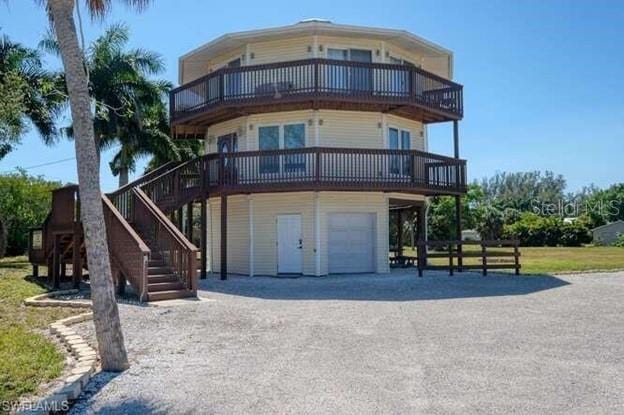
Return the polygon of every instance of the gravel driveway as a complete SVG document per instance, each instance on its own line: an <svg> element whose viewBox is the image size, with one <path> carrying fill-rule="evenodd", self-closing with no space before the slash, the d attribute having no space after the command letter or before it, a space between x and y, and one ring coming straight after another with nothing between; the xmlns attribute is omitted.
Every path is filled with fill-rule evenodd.
<svg viewBox="0 0 624 415"><path fill-rule="evenodd" d="M233 277L225 282L214 279L201 281L200 301L179 301L153 306L119 305L132 367L121 375L99 374L71 413L168 413L266 414L473 413L623 413L624 405L624 272L551 277L462 274L454 277L431 273L417 279L413 272L400 271L387 275L343 276L293 279ZM80 331L93 339L91 322L79 326Z"/></svg>

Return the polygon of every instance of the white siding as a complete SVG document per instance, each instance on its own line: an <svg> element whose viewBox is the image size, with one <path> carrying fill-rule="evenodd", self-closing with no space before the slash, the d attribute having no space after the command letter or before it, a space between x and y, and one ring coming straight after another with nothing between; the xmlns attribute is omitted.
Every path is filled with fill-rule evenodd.
<svg viewBox="0 0 624 415"><path fill-rule="evenodd" d="M277 275L277 214L300 214L302 218L303 254L303 274L308 275L316 275L316 242L314 201L314 192L287 193L257 194L249 196L231 196L228 200L228 272L248 275L249 271L250 230L249 225L248 197L253 199L253 229L254 275ZM328 218L331 213L369 213L375 215L376 227L376 238L375 243L377 272L389 272L388 259L388 199L383 193L335 192L319 192L320 274L325 275L328 271ZM209 248L211 257L210 269L218 274L220 266L220 198L210 198Z"/></svg>
<svg viewBox="0 0 624 415"><path fill-rule="evenodd" d="M208 139L207 152L216 152L216 140L219 136L236 132L239 136L239 151L253 151L258 150L258 127L269 125L280 125L296 123L304 123L306 127L306 147L315 146L315 129L318 128L320 140L319 145L329 147L370 148L384 148L385 143L384 136L390 126L399 128L410 132L412 149L425 150L422 123L390 115L384 116L380 113L351 111L321 110L317 111L318 121L315 117L315 110L302 110L251 115L216 124L208 128Z"/></svg>

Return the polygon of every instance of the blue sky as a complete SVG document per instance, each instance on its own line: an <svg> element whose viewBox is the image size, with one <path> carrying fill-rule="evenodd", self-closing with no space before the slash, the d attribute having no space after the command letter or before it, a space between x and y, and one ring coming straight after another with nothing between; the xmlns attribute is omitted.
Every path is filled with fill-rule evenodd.
<svg viewBox="0 0 624 415"><path fill-rule="evenodd" d="M567 0L479 1L394 1L362 0L347 2L319 0L311 2L275 1L239 1L222 3L203 0L156 0L148 10L140 14L130 11L117 2L111 15L102 23L87 22L86 39L94 39L109 23L123 21L131 26L131 45L158 51L165 58L167 70L163 77L177 84L177 57L223 33L291 24L305 18L320 17L339 23L406 29L455 51L455 80L465 85L465 118L460 124L461 157L468 159L470 179L479 179L499 171L551 170L564 175L571 191L593 183L602 187L624 180L622 157L624 152L624 33L624 1ZM32 0L9 0L7 5L0 1L0 28L14 40L34 47L47 31L47 20L43 10ZM74 156L73 143L64 142L54 147L44 147L35 133L29 133L21 147L0 162L0 172L10 170L17 166L28 167ZM430 148L434 153L453 154L451 125L437 125L430 128ZM67 182L76 180L75 162L71 160L54 165L30 169L32 173ZM114 190L117 180L111 176L107 164L111 154L103 154L102 185L104 190ZM50 65L58 65L57 61L49 59Z"/></svg>

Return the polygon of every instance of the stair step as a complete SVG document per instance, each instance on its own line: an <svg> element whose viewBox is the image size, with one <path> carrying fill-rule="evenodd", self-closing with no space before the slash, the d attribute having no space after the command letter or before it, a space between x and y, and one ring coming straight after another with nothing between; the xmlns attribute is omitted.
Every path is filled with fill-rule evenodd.
<svg viewBox="0 0 624 415"><path fill-rule="evenodd" d="M164 291L179 290L184 290L184 285L180 281L176 280L177 281L165 282L160 282L154 283L148 282L148 293Z"/></svg>
<svg viewBox="0 0 624 415"><path fill-rule="evenodd" d="M157 267L166 266L166 263L161 259L150 259L148 263L148 267Z"/></svg>
<svg viewBox="0 0 624 415"><path fill-rule="evenodd" d="M186 298L195 296L192 291L187 290L183 289L181 290L176 290L153 292L148 292L148 301L157 301L173 299Z"/></svg>
<svg viewBox="0 0 624 415"><path fill-rule="evenodd" d="M151 275L156 275L168 274L172 273L170 267L163 265L158 265L154 266L148 266L148 276Z"/></svg>
<svg viewBox="0 0 624 415"><path fill-rule="evenodd" d="M179 282L179 279L173 275L169 274L163 274L159 275L149 275L148 278L148 284L160 283L171 282Z"/></svg>

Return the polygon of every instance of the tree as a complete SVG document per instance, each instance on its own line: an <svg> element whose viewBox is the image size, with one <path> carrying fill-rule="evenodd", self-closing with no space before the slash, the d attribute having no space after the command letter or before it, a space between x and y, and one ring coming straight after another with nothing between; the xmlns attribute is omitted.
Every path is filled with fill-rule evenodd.
<svg viewBox="0 0 624 415"><path fill-rule="evenodd" d="M119 187L128 183L129 173L135 170L136 159L143 156L165 152L176 161L177 145L169 136L169 128L167 116L166 97L172 86L168 81L150 79L165 70L162 57L157 53L142 49L128 49L129 29L125 24L114 24L107 29L104 34L95 40L88 49L86 59L90 82L89 89L96 106L94 124L95 136L100 151L114 146L121 145L110 164L112 174L119 177ZM42 47L55 54L59 53L58 44L52 35L40 42ZM70 137L74 130L70 127L66 129Z"/></svg>
<svg viewBox="0 0 624 415"><path fill-rule="evenodd" d="M624 183L617 183L604 190L593 188L592 193L583 197L582 216L588 217L589 227L592 228L608 223L619 220L624 220Z"/></svg>
<svg viewBox="0 0 624 415"><path fill-rule="evenodd" d="M61 84L59 75L45 70L38 50L28 48L13 42L5 35L0 37L0 159L10 152L20 141L23 134L28 130L29 124L34 125L46 144L52 144L56 141L58 134L55 121L61 110L65 101L64 95L57 90Z"/></svg>
<svg viewBox="0 0 624 415"><path fill-rule="evenodd" d="M520 172L512 173L500 172L488 179L483 179L481 185L486 200L500 209L509 208L513 208L522 211L532 210L536 206L540 206L544 203L555 204L565 199L564 191L566 184L565 179L560 175L555 175L553 172L547 171L543 174L537 170L533 172Z"/></svg>
<svg viewBox="0 0 624 415"><path fill-rule="evenodd" d="M455 198L451 196L435 196L430 199L430 205L428 213L428 239L433 240L443 240L456 239L455 206ZM478 184L474 183L468 186L468 192L462 196L462 229L473 229L476 225L479 219L484 196L481 188Z"/></svg>
<svg viewBox="0 0 624 415"><path fill-rule="evenodd" d="M14 173L0 174L0 210L4 223L6 242L6 254L11 255L22 255L26 252L28 245L28 232L29 228L41 226L51 207L51 191L61 186L61 182L49 181L45 180L41 177L28 175L23 169Z"/></svg>
<svg viewBox="0 0 624 415"><path fill-rule="evenodd" d="M112 371L120 371L128 368L128 363L114 290L107 240L99 178L99 160L94 131L93 116L84 54L79 45L73 14L75 5L73 0L47 0L47 5L58 44L64 68L74 130L82 222L84 227L88 266L90 271L95 330L103 370ZM103 17L110 8L112 0L86 0L85 3L92 17ZM147 5L150 0L125 0L125 3L141 8Z"/></svg>

